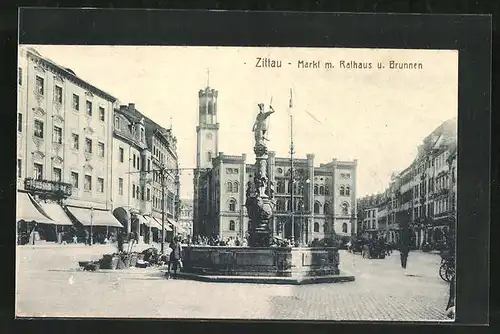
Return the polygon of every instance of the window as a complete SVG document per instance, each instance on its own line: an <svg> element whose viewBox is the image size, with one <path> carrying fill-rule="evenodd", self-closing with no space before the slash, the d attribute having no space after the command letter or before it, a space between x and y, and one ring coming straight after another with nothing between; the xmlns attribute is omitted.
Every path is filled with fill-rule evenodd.
<svg viewBox="0 0 500 334"><path fill-rule="evenodd" d="M116 129L120 129L120 119L117 115L115 118L115 122L114 124Z"/></svg>
<svg viewBox="0 0 500 334"><path fill-rule="evenodd" d="M22 68L20 67L18 67L18 84L21 85L22 85Z"/></svg>
<svg viewBox="0 0 500 334"><path fill-rule="evenodd" d="M23 123L22 116L24 116L20 113L18 113L17 126L17 130L18 132L22 132L23 125L22 121Z"/></svg>
<svg viewBox="0 0 500 334"><path fill-rule="evenodd" d="M124 161L124 149L120 147L119 150L119 159L122 164Z"/></svg>
<svg viewBox="0 0 500 334"><path fill-rule="evenodd" d="M316 184L314 187L314 194L317 195L318 195L318 187Z"/></svg>
<svg viewBox="0 0 500 334"><path fill-rule="evenodd" d="M43 138L44 134L44 124L43 122L39 120L35 120L34 123L34 136L38 137L39 138Z"/></svg>
<svg viewBox="0 0 500 334"><path fill-rule="evenodd" d="M324 206L324 214L329 214L330 212L329 208L329 204L327 203L325 203Z"/></svg>
<svg viewBox="0 0 500 334"><path fill-rule="evenodd" d="M144 186L141 186L141 192L140 190L141 200L144 201L145 199L145 191Z"/></svg>
<svg viewBox="0 0 500 334"><path fill-rule="evenodd" d="M139 186L136 186L136 198L139 199L140 197L140 190Z"/></svg>
<svg viewBox="0 0 500 334"><path fill-rule="evenodd" d="M228 182L226 185L226 191L230 193L233 192L233 187L231 182Z"/></svg>
<svg viewBox="0 0 500 334"><path fill-rule="evenodd" d="M92 116L92 102L88 101L86 101L86 113L88 116Z"/></svg>
<svg viewBox="0 0 500 334"><path fill-rule="evenodd" d="M230 220L229 226L229 230L231 231L235 231L235 224L234 220Z"/></svg>
<svg viewBox="0 0 500 334"><path fill-rule="evenodd" d="M104 157L105 148L104 143L100 142L98 144L98 153L100 157Z"/></svg>
<svg viewBox="0 0 500 334"><path fill-rule="evenodd" d="M348 229L347 224L348 223L343 223L342 226L342 231L343 233L347 233L347 227Z"/></svg>
<svg viewBox="0 0 500 334"><path fill-rule="evenodd" d="M320 204L317 202L315 202L314 205L314 212L315 214L319 214L320 212Z"/></svg>
<svg viewBox="0 0 500 334"><path fill-rule="evenodd" d="M92 177L89 175L85 175L84 182L84 190L89 191L93 190L92 189Z"/></svg>
<svg viewBox="0 0 500 334"><path fill-rule="evenodd" d="M345 195L345 190L344 186L340 186L340 195L343 196Z"/></svg>
<svg viewBox="0 0 500 334"><path fill-rule="evenodd" d="M71 177L72 185L74 188L78 188L79 186L79 177L78 173L74 172L71 172Z"/></svg>
<svg viewBox="0 0 500 334"><path fill-rule="evenodd" d="M73 145L73 149L79 150L79 135L73 133L72 136Z"/></svg>
<svg viewBox="0 0 500 334"><path fill-rule="evenodd" d="M151 193L149 187L147 190L147 201L150 201L151 199Z"/></svg>
<svg viewBox="0 0 500 334"><path fill-rule="evenodd" d="M288 200L286 203L288 213L289 212L291 212L292 211L291 200Z"/></svg>
<svg viewBox="0 0 500 334"><path fill-rule="evenodd" d="M42 180L43 178L43 165L36 163L34 163L34 178L37 180Z"/></svg>
<svg viewBox="0 0 500 334"><path fill-rule="evenodd" d="M280 199L279 199L276 204L276 210L279 211L285 211L285 205L284 200Z"/></svg>
<svg viewBox="0 0 500 334"><path fill-rule="evenodd" d="M212 152L210 151L208 152L207 153L207 161L210 162L212 161Z"/></svg>
<svg viewBox="0 0 500 334"><path fill-rule="evenodd" d="M44 79L38 76L36 76L36 94L43 95L44 95Z"/></svg>
<svg viewBox="0 0 500 334"><path fill-rule="evenodd" d="M133 168L137 167L136 166L136 156L137 155L133 154Z"/></svg>
<svg viewBox="0 0 500 334"><path fill-rule="evenodd" d="M103 107L99 107L99 117L100 121L104 122L105 120L105 109Z"/></svg>
<svg viewBox="0 0 500 334"><path fill-rule="evenodd" d="M239 189L238 188L239 184L238 186L238 182L234 182L233 187L233 191L234 193L238 193Z"/></svg>
<svg viewBox="0 0 500 334"><path fill-rule="evenodd" d="M314 232L319 232L319 223L317 222L314 223L314 229L313 227Z"/></svg>
<svg viewBox="0 0 500 334"><path fill-rule="evenodd" d="M323 186L320 186L319 191L320 195L324 195L325 194L325 190Z"/></svg>
<svg viewBox="0 0 500 334"><path fill-rule="evenodd" d="M292 193L293 185L294 182L293 181L289 181L288 184L288 193Z"/></svg>
<svg viewBox="0 0 500 334"><path fill-rule="evenodd" d="M326 196L329 196L330 195L329 188L328 186L325 186L325 190L324 191Z"/></svg>
<svg viewBox="0 0 500 334"><path fill-rule="evenodd" d="M53 171L53 180L57 182L61 182L62 180L62 173L60 168L55 168L54 166Z"/></svg>
<svg viewBox="0 0 500 334"><path fill-rule="evenodd" d="M22 161L21 159L17 159L17 177L20 178L22 177Z"/></svg>
<svg viewBox="0 0 500 334"><path fill-rule="evenodd" d="M327 231L328 225L325 221L325 223L323 223L323 232L326 233Z"/></svg>
<svg viewBox="0 0 500 334"><path fill-rule="evenodd" d="M98 178L97 181L97 190L99 193L103 193L104 191L104 179L102 178Z"/></svg>
<svg viewBox="0 0 500 334"><path fill-rule="evenodd" d="M119 178L118 181L118 185L119 195L123 195L123 178Z"/></svg>
<svg viewBox="0 0 500 334"><path fill-rule="evenodd" d="M92 153L92 140L88 138L86 138L85 141L85 153Z"/></svg>
<svg viewBox="0 0 500 334"><path fill-rule="evenodd" d="M55 126L54 127L53 138L53 142L58 144L62 144L62 128Z"/></svg>
<svg viewBox="0 0 500 334"><path fill-rule="evenodd" d="M348 215L349 204L347 202L344 202L344 204L343 202L341 206L342 210L342 215Z"/></svg>
<svg viewBox="0 0 500 334"><path fill-rule="evenodd" d="M279 180L277 183L277 193L283 194L284 192L285 194L285 184L284 180Z"/></svg>
<svg viewBox="0 0 500 334"><path fill-rule="evenodd" d="M132 198L135 198L135 194L136 192L135 188L135 184L133 184L132 193Z"/></svg>
<svg viewBox="0 0 500 334"><path fill-rule="evenodd" d="M62 87L56 85L55 87L54 94L54 101L62 104L63 100L63 91Z"/></svg>
<svg viewBox="0 0 500 334"><path fill-rule="evenodd" d="M236 200L232 199L229 202L229 211L234 212L236 211Z"/></svg>
<svg viewBox="0 0 500 334"><path fill-rule="evenodd" d="M79 96L77 94L73 94L72 103L72 108L77 111L79 111Z"/></svg>
<svg viewBox="0 0 500 334"><path fill-rule="evenodd" d="M148 159L147 164L147 170L150 171L151 171L151 161L152 160Z"/></svg>
<svg viewBox="0 0 500 334"><path fill-rule="evenodd" d="M143 141L145 141L145 129L143 128L141 128L141 136L140 140ZM104 122L104 118L103 116L103 120ZM104 113L104 110L103 111Z"/></svg>

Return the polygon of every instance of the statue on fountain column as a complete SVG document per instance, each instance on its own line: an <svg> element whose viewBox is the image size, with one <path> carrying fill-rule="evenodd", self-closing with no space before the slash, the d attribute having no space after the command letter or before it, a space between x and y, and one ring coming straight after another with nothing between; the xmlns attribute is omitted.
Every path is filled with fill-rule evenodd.
<svg viewBox="0 0 500 334"><path fill-rule="evenodd" d="M255 142L256 147L261 145L266 146L266 143L269 139L265 137L267 130L266 122L268 117L275 112L271 105L270 107L270 111L264 113L264 103L258 104L259 112L256 117L252 130L254 132Z"/></svg>

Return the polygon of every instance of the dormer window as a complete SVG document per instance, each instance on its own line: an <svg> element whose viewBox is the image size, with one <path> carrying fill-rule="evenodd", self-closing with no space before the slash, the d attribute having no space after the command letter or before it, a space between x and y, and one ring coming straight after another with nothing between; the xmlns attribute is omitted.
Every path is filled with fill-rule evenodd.
<svg viewBox="0 0 500 334"><path fill-rule="evenodd" d="M116 129L120 129L120 119L117 115L115 118L115 127Z"/></svg>

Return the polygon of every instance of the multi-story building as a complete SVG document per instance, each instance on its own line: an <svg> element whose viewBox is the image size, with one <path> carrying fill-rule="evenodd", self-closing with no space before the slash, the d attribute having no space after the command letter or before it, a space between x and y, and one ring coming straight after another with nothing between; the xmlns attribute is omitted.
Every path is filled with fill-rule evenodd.
<svg viewBox="0 0 500 334"><path fill-rule="evenodd" d="M35 49L20 47L19 58L17 144L18 221L47 221L39 228L42 234L53 234L51 225L59 225L83 227L80 231L105 228L104 233L109 233L109 227L123 228L127 232L135 232L138 241L147 242L161 238L162 200L162 190L165 191L165 229L173 234L177 225L179 188L177 143L171 129L165 129L136 110L133 102L126 106L120 106L116 98L80 78L71 70L42 57ZM163 190L160 169L164 171L165 185ZM48 222L44 217L52 218Z"/></svg>
<svg viewBox="0 0 500 334"><path fill-rule="evenodd" d="M413 247L420 248L425 241L435 245L444 239L449 229L455 227L456 208L457 128L457 119L453 118L444 122L423 140L423 144L419 146L416 158L405 170L392 176L389 187L385 192L386 196L382 201L378 211L379 230L384 229L381 224L385 219L387 223L385 227L389 241L398 241L400 228L406 227L410 229L412 237Z"/></svg>
<svg viewBox="0 0 500 334"><path fill-rule="evenodd" d="M123 125L130 129L130 135L134 137L139 146L130 147L130 151L122 159L129 159L128 168L131 175L129 186L132 206L139 212L138 219L142 216L148 217L149 225L144 222L144 234L153 238L161 240L161 225L166 229L164 236L170 239L179 227L178 221L179 213L179 194L180 190L178 157L177 152L177 140L173 134L172 128L165 129L138 111L132 102L127 105L122 105L116 112L115 123L125 117L130 121L125 121ZM122 158L122 152L119 145L116 151L120 162ZM154 229L152 235L148 230L148 226ZM165 222L161 222L164 213ZM164 181L164 187L161 186Z"/></svg>
<svg viewBox="0 0 500 334"><path fill-rule="evenodd" d="M85 226L93 223L114 226L120 225L110 213L112 209L112 149L113 135L112 131L113 109L116 98L78 77L72 70L63 67L42 56L32 48L19 47L18 84L17 163L18 191L29 192L37 199L43 194L43 203L56 222L66 225L67 218L53 204L62 204L62 200L72 216ZM61 196L61 185L67 191ZM54 199L58 203L51 203Z"/></svg>
<svg viewBox="0 0 500 334"><path fill-rule="evenodd" d="M290 171L290 158L276 157L275 152L269 152L267 162L269 179L274 182L276 206L272 222L273 234L288 238L292 236L292 211L294 223L293 232L295 240L301 239L305 244L315 239L321 239L333 233L348 235L355 232L356 203L355 198L357 161L339 161L335 159L328 163L314 166L314 154L309 154L304 158L294 158L294 196L293 204L291 199L292 185ZM248 218L245 205L246 197L246 185L253 180L255 169L253 163L248 163L246 154L238 155L227 155L218 151L218 130L216 102L217 91L207 88L199 93L200 100L197 153L197 167L194 178L194 233L208 235L216 234L223 238L232 237L245 237L248 230Z"/></svg>
<svg viewBox="0 0 500 334"><path fill-rule="evenodd" d="M181 227L183 231L186 236L193 236L193 200L191 199L181 199L180 209L179 224Z"/></svg>

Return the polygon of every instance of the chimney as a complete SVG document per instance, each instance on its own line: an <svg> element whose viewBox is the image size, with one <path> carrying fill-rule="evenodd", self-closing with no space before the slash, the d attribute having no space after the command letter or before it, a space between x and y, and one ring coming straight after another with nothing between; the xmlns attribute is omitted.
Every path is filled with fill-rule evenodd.
<svg viewBox="0 0 500 334"><path fill-rule="evenodd" d="M128 104L129 111L134 112L135 112L135 103L129 103L129 106Z"/></svg>

